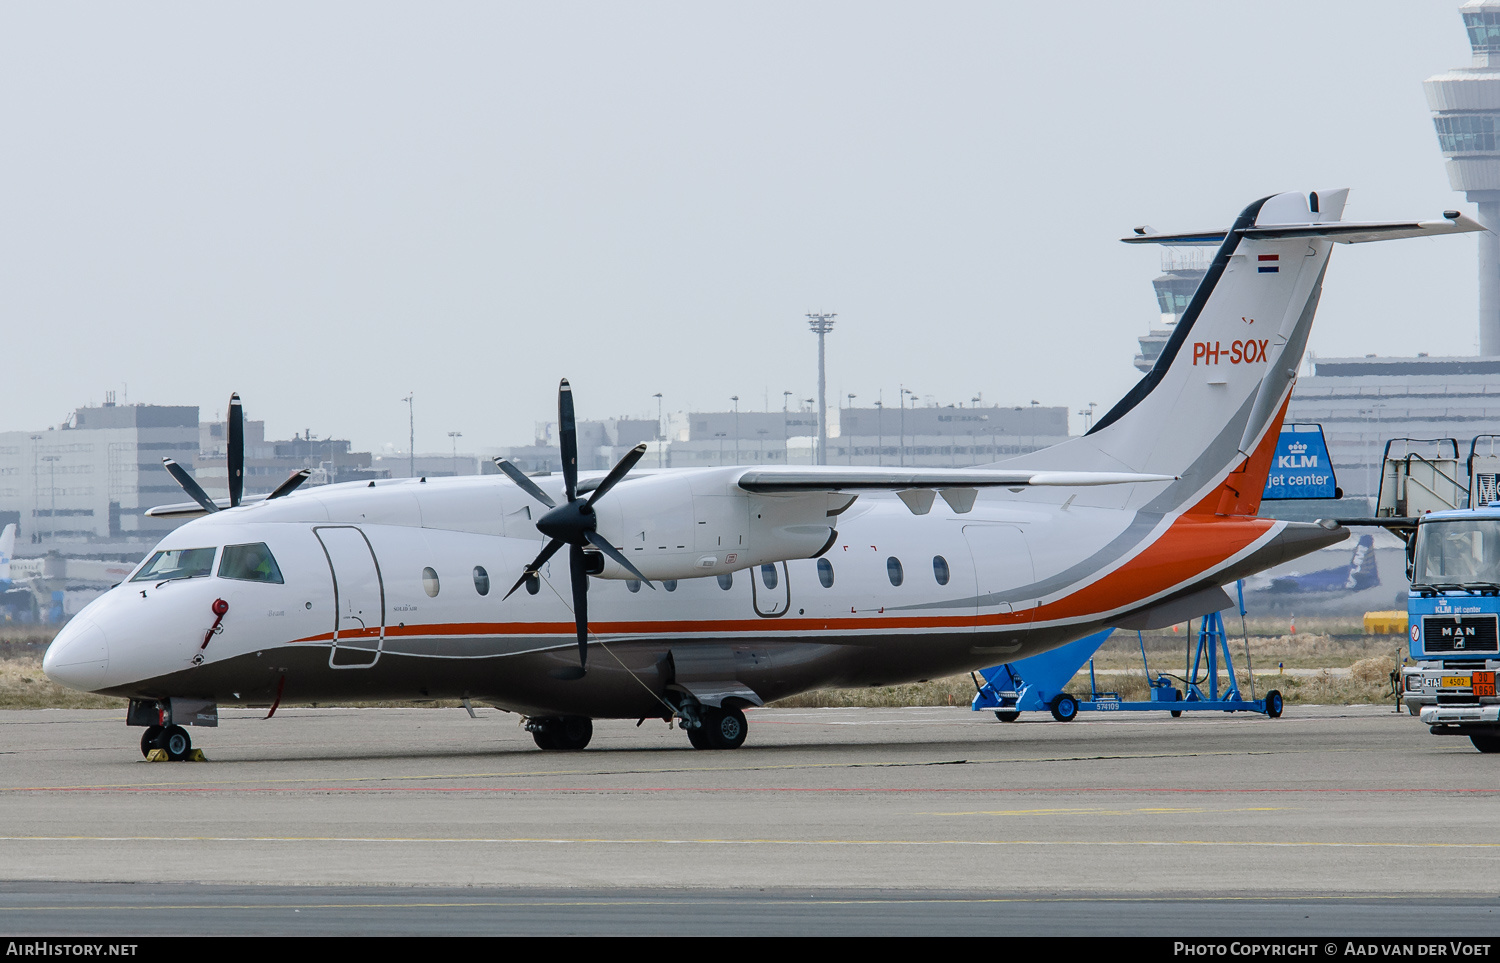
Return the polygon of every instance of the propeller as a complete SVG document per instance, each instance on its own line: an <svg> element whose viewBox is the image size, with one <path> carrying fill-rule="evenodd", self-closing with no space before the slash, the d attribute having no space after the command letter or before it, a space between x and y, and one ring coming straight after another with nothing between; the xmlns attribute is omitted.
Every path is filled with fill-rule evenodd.
<svg viewBox="0 0 1500 963"><path fill-rule="evenodd" d="M516 466L501 456L494 459L495 465L524 491L549 509L536 523L537 529L550 540L506 594L507 598L538 573L542 566L566 545L569 549L569 570L579 654L579 668L568 671L566 678L581 678L586 671L588 622L587 601L589 566L586 549L592 548L612 559L654 591L655 586L617 549L597 533L597 517L593 506L625 477L647 451L647 444L640 444L627 453L584 499L579 495L577 481L577 436L572 393L567 378L560 381L558 405L565 503L560 506Z"/></svg>
<svg viewBox="0 0 1500 963"><path fill-rule="evenodd" d="M242 403L238 394L232 393L229 405L227 440L227 456L229 507L238 507L243 499L244 467L244 439ZM192 499L210 513L221 510L185 468L171 458L163 458L164 467ZM293 491L310 476L311 471L305 468L294 472L267 496L267 500L281 497Z"/></svg>

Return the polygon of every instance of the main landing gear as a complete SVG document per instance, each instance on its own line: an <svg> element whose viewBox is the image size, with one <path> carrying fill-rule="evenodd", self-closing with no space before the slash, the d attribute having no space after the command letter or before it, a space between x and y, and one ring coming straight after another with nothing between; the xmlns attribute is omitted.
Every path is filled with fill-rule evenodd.
<svg viewBox="0 0 1500 963"><path fill-rule="evenodd" d="M696 749L735 749L743 745L748 733L748 725L744 714L739 708L718 708L702 706L698 708L698 726L690 727L690 719L683 722L691 745Z"/></svg>
<svg viewBox="0 0 1500 963"><path fill-rule="evenodd" d="M164 727L155 725L146 727L141 740L141 749L143 757L149 757L152 751L159 749L164 750L169 761L183 761L189 758L192 752L191 738L183 727L174 725Z"/></svg>
<svg viewBox="0 0 1500 963"><path fill-rule="evenodd" d="M557 717L541 717L528 719L525 728L532 733L536 745L542 750L567 751L583 750L590 742L593 730L591 718L576 716L561 716Z"/></svg>
<svg viewBox="0 0 1500 963"><path fill-rule="evenodd" d="M682 725L690 743L695 749L735 749L744 744L748 733L748 725L743 711L735 707L723 708L694 705L681 709ZM531 733L538 748L550 751L576 751L584 749L590 742L593 730L591 718L576 716L555 716L551 717L533 717L526 720L524 727ZM143 738L143 751L146 751L147 740Z"/></svg>

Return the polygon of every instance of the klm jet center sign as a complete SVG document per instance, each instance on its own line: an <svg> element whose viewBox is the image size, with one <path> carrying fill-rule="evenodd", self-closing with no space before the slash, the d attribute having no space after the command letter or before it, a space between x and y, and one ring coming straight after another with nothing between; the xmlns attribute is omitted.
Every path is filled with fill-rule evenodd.
<svg viewBox="0 0 1500 963"><path fill-rule="evenodd" d="M1338 497L1335 477L1320 424L1291 424L1283 426L1272 462L1262 498L1266 500L1305 499L1332 499Z"/></svg>

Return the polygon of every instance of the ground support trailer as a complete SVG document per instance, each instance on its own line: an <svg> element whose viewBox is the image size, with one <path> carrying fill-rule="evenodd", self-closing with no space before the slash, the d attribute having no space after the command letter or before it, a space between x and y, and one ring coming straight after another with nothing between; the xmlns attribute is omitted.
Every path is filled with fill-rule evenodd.
<svg viewBox="0 0 1500 963"><path fill-rule="evenodd" d="M1216 612L1201 617L1197 642L1189 652L1184 677L1186 694L1166 675L1151 677L1143 642L1141 648L1143 667L1150 682L1149 701L1124 701L1115 692L1101 692L1096 685L1093 656L1114 630L1108 629L1039 655L981 670L982 683L976 680L977 693L970 707L975 711L993 711L1000 721L1016 721L1022 711L1049 711L1057 721L1071 721L1080 711L1167 711L1177 718L1185 711L1254 712L1277 718L1283 711L1282 693L1271 689L1263 699L1244 699L1236 684L1234 668L1221 615ZM1081 700L1063 690L1086 663L1089 667L1090 698ZM1219 693L1218 662L1221 653L1229 680L1226 691Z"/></svg>

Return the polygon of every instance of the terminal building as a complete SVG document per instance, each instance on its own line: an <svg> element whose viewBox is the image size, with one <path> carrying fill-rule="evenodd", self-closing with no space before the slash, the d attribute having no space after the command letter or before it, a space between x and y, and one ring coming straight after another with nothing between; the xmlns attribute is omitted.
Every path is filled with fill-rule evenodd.
<svg viewBox="0 0 1500 963"><path fill-rule="evenodd" d="M978 397L965 404L831 409L827 461L829 465L964 467L983 464L1058 443L1068 437L1068 408L1061 406L982 406ZM815 464L818 426L815 408L797 410L684 412L668 417L669 425L659 427L655 421L626 418L578 422L580 470L606 470L642 441L649 447L640 465L645 468ZM494 450L527 471L560 471L554 423L543 423L533 445ZM495 470L486 457L479 464L485 473Z"/></svg>

